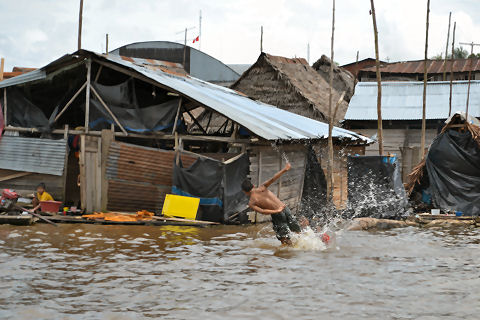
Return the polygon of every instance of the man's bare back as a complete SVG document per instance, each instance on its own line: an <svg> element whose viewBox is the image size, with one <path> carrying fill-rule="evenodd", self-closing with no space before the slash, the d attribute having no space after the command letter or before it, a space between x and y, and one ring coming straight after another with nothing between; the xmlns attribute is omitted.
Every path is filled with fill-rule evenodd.
<svg viewBox="0 0 480 320"><path fill-rule="evenodd" d="M242 189L249 198L250 196L249 207L260 214L271 215L273 228L279 240L284 244L291 245L292 243L289 236L291 232L300 232L301 230L300 226L286 205L274 194L267 188L276 181L285 173L291 169L291 165L287 163L284 169L275 174L272 178L256 188L251 183L247 178L242 184Z"/></svg>

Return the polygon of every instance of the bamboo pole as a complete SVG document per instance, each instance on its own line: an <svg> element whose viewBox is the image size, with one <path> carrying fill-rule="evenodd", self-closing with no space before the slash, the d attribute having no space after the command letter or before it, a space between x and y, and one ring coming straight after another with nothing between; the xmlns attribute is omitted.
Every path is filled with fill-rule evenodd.
<svg viewBox="0 0 480 320"><path fill-rule="evenodd" d="M83 0L80 0L79 15L78 33L78 50L82 49L81 48L81 43L82 29L83 11Z"/></svg>
<svg viewBox="0 0 480 320"><path fill-rule="evenodd" d="M378 33L376 21L376 16L374 4L374 0L370 0L371 4L371 13L373 22L375 46L376 64L377 91L377 106L378 128L378 134L377 134L379 149L379 155L382 156L384 151L383 144L383 128L381 108L381 102L382 92L381 79L380 64L378 42Z"/></svg>
<svg viewBox="0 0 480 320"><path fill-rule="evenodd" d="M333 75L334 53L334 42L335 20L335 0L332 0L332 22L331 45L331 63L329 73L329 104L328 115L329 119L328 136L328 162L327 160L328 190L327 198L329 201L333 201L333 192L334 188L333 173L333 161L334 156L333 147L333 141L332 134L334 121L333 114L332 106L333 90Z"/></svg>
<svg viewBox="0 0 480 320"><path fill-rule="evenodd" d="M106 34L106 54L107 56L109 52L108 48L109 42L109 36L107 32Z"/></svg>
<svg viewBox="0 0 480 320"><path fill-rule="evenodd" d="M90 104L91 74L91 61L89 58L86 62L87 71L86 90L85 111L85 132L88 133L89 129L89 118Z"/></svg>
<svg viewBox="0 0 480 320"><path fill-rule="evenodd" d="M469 63L468 82L467 96L466 107L466 121L468 122L469 103L470 93L471 84L472 68L473 54L471 54L469 59Z"/></svg>
<svg viewBox="0 0 480 320"><path fill-rule="evenodd" d="M426 124L426 103L427 79L428 75L427 73L428 51L428 40L429 22L430 4L430 0L427 0L427 5L426 28L426 35L425 46L424 69L424 76L423 97L422 120L421 145L421 155L423 159L425 151L425 146Z"/></svg>
<svg viewBox="0 0 480 320"><path fill-rule="evenodd" d="M445 53L443 68L443 81L446 81L446 65L448 53L449 38L450 34L451 20L451 15L452 13L450 11L449 16L449 21L448 26L447 39Z"/></svg>
<svg viewBox="0 0 480 320"><path fill-rule="evenodd" d="M4 58L1 58L0 61L0 81L3 81L4 71Z"/></svg>
<svg viewBox="0 0 480 320"><path fill-rule="evenodd" d="M91 89L94 94L102 105L106 110L112 118L114 121L119 127L126 137L127 135L128 137L128 133L111 110L104 101L94 87L92 85Z"/></svg>
<svg viewBox="0 0 480 320"><path fill-rule="evenodd" d="M4 127L6 128L8 123L7 118L7 107L8 109L7 102L7 90L5 87L3 91L4 95L4 103L3 107L4 119Z"/></svg>
<svg viewBox="0 0 480 320"><path fill-rule="evenodd" d="M452 37L452 52L451 56L450 73L450 83L449 102L449 112L448 116L450 117L451 116L452 108L452 99L453 79L453 72L454 58L455 38L456 26L456 22L454 22Z"/></svg>
<svg viewBox="0 0 480 320"><path fill-rule="evenodd" d="M55 116L54 123L63 115L63 114L71 104L78 96L85 87L86 87L87 83L88 82L85 82L76 93L72 97L62 109L56 117Z"/></svg>

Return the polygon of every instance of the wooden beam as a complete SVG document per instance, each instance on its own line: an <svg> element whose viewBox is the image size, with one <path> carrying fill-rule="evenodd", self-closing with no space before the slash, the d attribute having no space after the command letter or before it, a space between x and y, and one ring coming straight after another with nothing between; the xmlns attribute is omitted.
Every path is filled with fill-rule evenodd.
<svg viewBox="0 0 480 320"><path fill-rule="evenodd" d="M4 58L1 58L0 61L0 81L3 81L4 69Z"/></svg>
<svg viewBox="0 0 480 320"><path fill-rule="evenodd" d="M83 0L80 0L79 15L78 33L78 50L82 49L81 48L81 44L82 30L83 12Z"/></svg>
<svg viewBox="0 0 480 320"><path fill-rule="evenodd" d="M128 132L125 129L121 124L118 119L113 113L109 107L106 104L93 86L92 85L91 89L94 94L98 99L102 105L107 111L113 119L117 125L118 125L125 136L128 136Z"/></svg>
<svg viewBox="0 0 480 320"><path fill-rule="evenodd" d="M91 74L91 60L87 58L86 64L87 70L86 91L85 112L85 122L84 129L87 134L89 130L89 120L90 102Z"/></svg>
<svg viewBox="0 0 480 320"><path fill-rule="evenodd" d="M86 81L74 95L67 103L62 109L59 114L55 117L54 122L55 123L63 114L67 109L73 102L78 96L81 92L87 86L87 82Z"/></svg>
<svg viewBox="0 0 480 320"><path fill-rule="evenodd" d="M180 111L182 104L183 99L184 98L180 97L178 105L175 119L172 131L172 135L175 134L177 128L177 124L179 117Z"/></svg>
<svg viewBox="0 0 480 320"><path fill-rule="evenodd" d="M2 177L0 177L0 182L6 181L18 178L32 174L32 172L17 172L19 173L12 174Z"/></svg>
<svg viewBox="0 0 480 320"><path fill-rule="evenodd" d="M194 123L200 128L203 133L203 134L207 134L206 130L205 130L197 120L191 113L189 110L185 110L189 116L193 119Z"/></svg>
<svg viewBox="0 0 480 320"><path fill-rule="evenodd" d="M102 71L103 67L103 65L100 65L94 80L94 82L97 82L100 75Z"/></svg>
<svg viewBox="0 0 480 320"><path fill-rule="evenodd" d="M6 128L8 123L7 118L7 90L5 87L3 91L4 95L4 103L3 107L4 127Z"/></svg>

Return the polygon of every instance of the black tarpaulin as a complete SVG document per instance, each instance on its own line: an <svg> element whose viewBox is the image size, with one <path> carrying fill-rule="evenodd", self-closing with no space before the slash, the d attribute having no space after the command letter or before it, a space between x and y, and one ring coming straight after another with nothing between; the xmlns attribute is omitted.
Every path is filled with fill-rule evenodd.
<svg viewBox="0 0 480 320"><path fill-rule="evenodd" d="M394 218L406 215L408 203L402 181L397 159L393 157L383 156L349 156L347 161L348 167L348 207L347 214L351 217L359 217Z"/></svg>
<svg viewBox="0 0 480 320"><path fill-rule="evenodd" d="M21 91L14 87L7 89L7 99L8 103L7 114L8 124L14 126L18 127L31 128L47 128L49 124L49 120L42 110L38 107L24 95Z"/></svg>
<svg viewBox="0 0 480 320"><path fill-rule="evenodd" d="M307 155L307 162L305 170L305 174L300 213L307 218L313 227L318 222L324 222L330 208L327 204L327 183L324 172L316 154L312 147L309 145Z"/></svg>
<svg viewBox="0 0 480 320"><path fill-rule="evenodd" d="M139 108L133 79L127 81L118 85L108 86L95 83L92 85L125 129L132 132L140 132L159 131L173 127L179 102L177 98L161 103ZM97 129L108 128L112 123L116 124L110 114L93 93L90 100L90 128Z"/></svg>
<svg viewBox="0 0 480 320"><path fill-rule="evenodd" d="M439 208L445 210L451 210L460 211L467 215L480 215L480 148L469 131L461 132L451 129L438 135L431 145L426 158L424 175L428 175L429 186L428 188L432 197L432 203L435 208Z"/></svg>
<svg viewBox="0 0 480 320"><path fill-rule="evenodd" d="M248 174L249 164L247 155L243 155L233 161L225 163L211 159L200 157L189 168L184 168L180 160L178 165L174 162L172 193L179 195L196 197L200 198L200 205L197 219L202 220L218 222L226 221L230 215L242 209L242 205L245 206L247 198L241 191L241 184Z"/></svg>

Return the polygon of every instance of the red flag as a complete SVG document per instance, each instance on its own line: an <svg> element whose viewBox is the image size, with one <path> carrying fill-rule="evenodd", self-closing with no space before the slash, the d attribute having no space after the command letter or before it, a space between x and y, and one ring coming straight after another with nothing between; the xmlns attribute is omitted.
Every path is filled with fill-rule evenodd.
<svg viewBox="0 0 480 320"><path fill-rule="evenodd" d="M200 41L199 40L199 36L197 36L193 41L193 43Z"/></svg>

